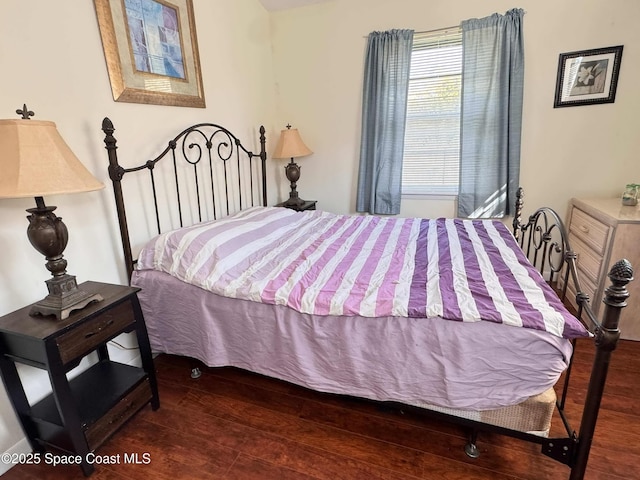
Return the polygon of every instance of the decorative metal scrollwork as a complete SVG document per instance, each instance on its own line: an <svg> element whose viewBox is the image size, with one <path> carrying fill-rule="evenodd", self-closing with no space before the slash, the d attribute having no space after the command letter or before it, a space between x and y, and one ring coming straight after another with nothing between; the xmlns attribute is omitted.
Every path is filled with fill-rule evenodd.
<svg viewBox="0 0 640 480"><path fill-rule="evenodd" d="M567 238L562 222L554 211L548 208L541 208L530 216L527 223L521 226L514 222L515 231L522 235L519 240L531 262L547 277L552 282L562 269L566 261L565 252L569 250Z"/></svg>
<svg viewBox="0 0 640 480"><path fill-rule="evenodd" d="M193 165L198 164L202 159L204 152L203 145L209 153L215 149L218 159L224 162L230 159L234 152L233 144L240 145L238 140L233 141L232 136L225 130L218 128L209 135L200 128L194 128L186 132L182 140L181 148L184 159L189 163Z"/></svg>
<svg viewBox="0 0 640 480"><path fill-rule="evenodd" d="M120 181L123 177L125 172L124 168L118 165L119 166L115 166L109 165L108 170L109 176L112 181Z"/></svg>

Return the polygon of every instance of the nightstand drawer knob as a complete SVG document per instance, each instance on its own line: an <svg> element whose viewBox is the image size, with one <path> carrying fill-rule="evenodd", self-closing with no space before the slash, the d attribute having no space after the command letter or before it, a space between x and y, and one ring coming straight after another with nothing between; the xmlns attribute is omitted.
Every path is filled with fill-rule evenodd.
<svg viewBox="0 0 640 480"><path fill-rule="evenodd" d="M102 325L96 330L92 332L89 332L85 334L85 339L89 338L99 333L104 330L104 329L113 325L114 321L115 320L111 319L109 321Z"/></svg>
<svg viewBox="0 0 640 480"><path fill-rule="evenodd" d="M121 421L124 417L124 416L128 414L130 409L134 407L135 403L135 400L130 400L126 406L125 406L123 411L109 420L109 425L115 424Z"/></svg>
<svg viewBox="0 0 640 480"><path fill-rule="evenodd" d="M584 225L580 225L579 227L581 231L585 233L589 233L589 231L590 231L588 227Z"/></svg>

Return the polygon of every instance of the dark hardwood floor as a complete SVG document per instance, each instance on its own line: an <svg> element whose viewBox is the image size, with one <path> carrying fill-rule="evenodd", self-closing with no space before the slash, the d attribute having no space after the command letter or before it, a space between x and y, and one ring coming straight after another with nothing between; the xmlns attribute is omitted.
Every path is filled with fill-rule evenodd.
<svg viewBox="0 0 640 480"><path fill-rule="evenodd" d="M204 369L201 379L191 380L187 361L183 358L161 355L156 360L160 388L161 408L154 413L148 405L95 453L99 456L120 455L120 464L95 466L94 480L155 479L329 479L382 479L393 480L426 479L450 480L471 479L520 480L568 479L568 468L542 455L539 446L495 434L480 434L481 457L473 461L464 454L465 433L462 428L441 421L359 400L318 393L232 368ZM623 340L614 355L587 472L586 479L640 479L640 414L637 400L640 396L640 344ZM573 396L568 406L570 419L576 427L581 412L579 403L585 396L586 375L592 358L591 345L582 340L577 349ZM23 465L12 468L1 479L84 479L77 466ZM122 464L124 453L138 453L141 464ZM561 421L556 417L553 430L561 431Z"/></svg>

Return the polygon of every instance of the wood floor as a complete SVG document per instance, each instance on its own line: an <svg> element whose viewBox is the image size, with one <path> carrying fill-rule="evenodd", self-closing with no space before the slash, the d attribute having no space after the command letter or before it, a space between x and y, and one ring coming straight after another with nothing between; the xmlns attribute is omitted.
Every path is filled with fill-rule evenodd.
<svg viewBox="0 0 640 480"><path fill-rule="evenodd" d="M353 399L317 393L231 368L205 369L200 380L191 380L187 362L181 358L162 355L156 359L162 408L154 412L147 406L95 453L100 456L120 454L121 464L97 466L92 478L97 480L148 479L300 479L383 479L392 480L431 479L446 480L479 479L504 480L508 479L549 480L568 479L568 468L542 455L539 446L494 434L480 434L481 457L473 461L464 454L465 432L459 427L419 415ZM640 418L638 404L640 396L640 343L623 341L614 355L587 472L586 479L640 479ZM14 466L1 480L26 479L84 479L78 467L42 465L30 466ZM577 348L574 397L568 408L572 422L576 427L580 412L577 402L584 399L587 371L592 357L591 344L581 343ZM148 464L122 464L124 453L138 453L140 461L149 460ZM560 432L561 422L556 418L554 429Z"/></svg>

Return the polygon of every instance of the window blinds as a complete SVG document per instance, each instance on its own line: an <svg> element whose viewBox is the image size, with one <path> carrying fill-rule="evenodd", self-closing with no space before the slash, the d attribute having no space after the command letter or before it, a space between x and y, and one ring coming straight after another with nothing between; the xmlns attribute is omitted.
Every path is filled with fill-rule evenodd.
<svg viewBox="0 0 640 480"><path fill-rule="evenodd" d="M460 147L460 117L462 61L462 34L460 28L456 28L419 34L414 34L408 97L403 166L402 194L447 194L456 195L458 191Z"/></svg>

